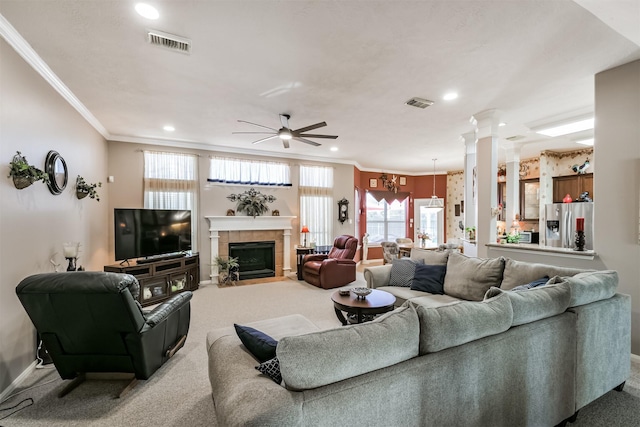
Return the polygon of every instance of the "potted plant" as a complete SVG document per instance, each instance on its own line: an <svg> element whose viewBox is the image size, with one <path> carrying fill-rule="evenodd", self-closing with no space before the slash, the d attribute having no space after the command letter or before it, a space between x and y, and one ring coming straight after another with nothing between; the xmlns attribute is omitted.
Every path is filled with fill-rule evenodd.
<svg viewBox="0 0 640 427"><path fill-rule="evenodd" d="M476 227L474 226L469 226L471 227L466 227L465 230L467 232L469 241L475 241L476 239Z"/></svg>
<svg viewBox="0 0 640 427"><path fill-rule="evenodd" d="M235 282L239 280L239 265L237 257L226 257L216 256L214 260L214 264L218 267L218 279L219 285L235 285Z"/></svg>
<svg viewBox="0 0 640 427"><path fill-rule="evenodd" d="M14 184L17 189L23 189L38 181L42 181L45 183L49 183L49 177L47 173L29 164L25 156L22 155L21 152L17 151L9 165L10 167L9 177L12 177Z"/></svg>
<svg viewBox="0 0 640 427"><path fill-rule="evenodd" d="M78 175L76 183L76 194L78 199L82 199L88 196L93 199L99 202L100 200L99 196L96 190L97 187L101 187L101 182L95 183L90 184L86 182L84 178Z"/></svg>

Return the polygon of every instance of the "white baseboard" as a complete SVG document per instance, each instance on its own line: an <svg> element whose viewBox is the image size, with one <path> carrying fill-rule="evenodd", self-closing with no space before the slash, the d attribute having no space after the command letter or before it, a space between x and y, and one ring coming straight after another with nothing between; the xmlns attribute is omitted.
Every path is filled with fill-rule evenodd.
<svg viewBox="0 0 640 427"><path fill-rule="evenodd" d="M632 353L631 356L631 361L636 363L640 363L640 355L636 355Z"/></svg>
<svg viewBox="0 0 640 427"><path fill-rule="evenodd" d="M19 384L31 374L35 371L38 361L34 360L10 385L4 390L0 394L0 402L2 402L15 391Z"/></svg>

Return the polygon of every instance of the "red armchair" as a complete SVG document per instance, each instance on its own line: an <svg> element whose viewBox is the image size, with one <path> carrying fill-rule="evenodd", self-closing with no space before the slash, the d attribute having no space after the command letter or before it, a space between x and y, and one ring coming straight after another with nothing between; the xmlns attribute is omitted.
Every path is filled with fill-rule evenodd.
<svg viewBox="0 0 640 427"><path fill-rule="evenodd" d="M356 253L358 241L355 237L347 235L343 235L336 238L333 246L328 255L315 254L305 255L302 268L303 278L306 282L321 288L328 289L339 287L355 281L356 277L356 264L353 259Z"/></svg>

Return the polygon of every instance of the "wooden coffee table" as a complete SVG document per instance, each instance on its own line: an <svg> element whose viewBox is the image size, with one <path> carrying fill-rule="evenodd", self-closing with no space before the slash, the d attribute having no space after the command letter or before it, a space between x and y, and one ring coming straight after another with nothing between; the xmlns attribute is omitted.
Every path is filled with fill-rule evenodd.
<svg viewBox="0 0 640 427"><path fill-rule="evenodd" d="M346 296L341 296L338 290L332 294L331 298L334 303L334 307L337 317L344 326L349 323L342 312L353 314L355 318L355 323L361 323L367 320L366 318L393 310L396 299L393 295L387 292L374 289L372 292L363 299L359 298L352 292Z"/></svg>

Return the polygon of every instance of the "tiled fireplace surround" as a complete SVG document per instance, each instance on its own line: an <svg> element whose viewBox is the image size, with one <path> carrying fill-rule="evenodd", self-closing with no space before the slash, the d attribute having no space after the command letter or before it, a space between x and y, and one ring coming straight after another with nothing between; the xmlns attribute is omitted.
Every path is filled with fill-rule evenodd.
<svg viewBox="0 0 640 427"><path fill-rule="evenodd" d="M296 216L261 216L257 217L237 216L205 216L209 224L211 251L211 257L210 261L211 269L210 277L213 283L218 283L218 270L213 261L217 255L228 256L228 243L233 242L275 241L275 276L282 276L291 271L290 255L291 251L291 238L292 221Z"/></svg>

